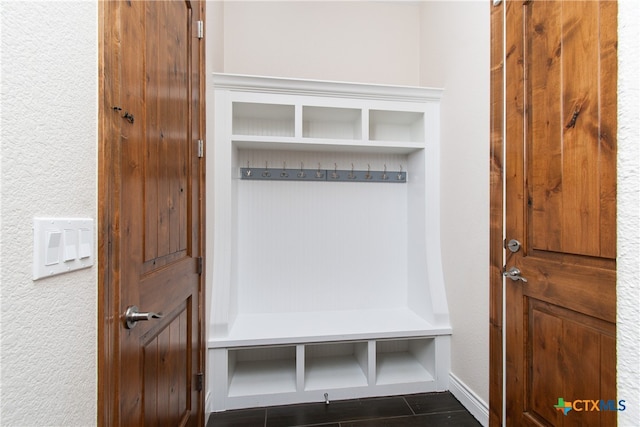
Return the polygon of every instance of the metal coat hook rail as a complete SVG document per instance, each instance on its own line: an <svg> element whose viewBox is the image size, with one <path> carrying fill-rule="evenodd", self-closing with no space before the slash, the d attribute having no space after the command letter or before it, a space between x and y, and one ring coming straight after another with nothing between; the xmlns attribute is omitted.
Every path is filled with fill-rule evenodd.
<svg viewBox="0 0 640 427"><path fill-rule="evenodd" d="M246 167L240 167L241 179L248 180L302 181L343 182L370 182L393 183L407 183L407 172L403 170L401 164L398 171L387 170L386 164L382 171L378 170L372 170L368 164L366 170L355 170L352 163L350 169L338 169L338 165L334 162L334 167L329 169L322 168L320 163L315 169L305 168L302 162L299 168L287 168L286 162L283 162L282 167L271 167L266 161L264 167L251 167L248 163Z"/></svg>

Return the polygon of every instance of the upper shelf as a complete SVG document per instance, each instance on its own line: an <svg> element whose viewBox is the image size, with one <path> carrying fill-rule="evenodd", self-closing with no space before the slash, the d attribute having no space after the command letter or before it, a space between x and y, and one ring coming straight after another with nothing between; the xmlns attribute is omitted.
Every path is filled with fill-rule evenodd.
<svg viewBox="0 0 640 427"><path fill-rule="evenodd" d="M246 148L315 150L329 147L335 150L341 147L352 150L386 151L408 153L423 148L425 143L424 120L424 111L399 111L369 110L365 108L343 108L303 105L297 109L295 105L239 102L233 102L232 140L241 148ZM296 111L301 111L301 117L296 116Z"/></svg>
<svg viewBox="0 0 640 427"><path fill-rule="evenodd" d="M232 106L232 120L231 139L239 148L317 150L342 150L391 152L407 154L425 147L425 115L430 101L438 101L442 92L438 89L416 87L327 82L220 74L213 74L216 88L231 89L235 94L231 100Z"/></svg>
<svg viewBox="0 0 640 427"><path fill-rule="evenodd" d="M295 137L294 105L264 104L259 103L233 102L232 125L232 135L258 136Z"/></svg>

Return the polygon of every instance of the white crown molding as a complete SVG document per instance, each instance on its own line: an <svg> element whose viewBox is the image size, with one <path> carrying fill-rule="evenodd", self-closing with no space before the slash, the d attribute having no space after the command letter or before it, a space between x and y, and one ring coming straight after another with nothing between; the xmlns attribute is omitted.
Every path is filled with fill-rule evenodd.
<svg viewBox="0 0 640 427"><path fill-rule="evenodd" d="M332 81L331 82L307 79L299 79L220 73L213 73L213 84L215 89L225 89L237 91L245 91L265 93L294 93L298 95L342 97L365 99L381 99L393 101L415 102L438 101L442 95L443 89L413 86L396 86Z"/></svg>

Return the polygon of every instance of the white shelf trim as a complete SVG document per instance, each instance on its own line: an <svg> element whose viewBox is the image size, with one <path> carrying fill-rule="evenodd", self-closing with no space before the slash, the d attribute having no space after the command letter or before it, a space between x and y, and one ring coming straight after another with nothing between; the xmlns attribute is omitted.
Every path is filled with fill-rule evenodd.
<svg viewBox="0 0 640 427"><path fill-rule="evenodd" d="M213 73L214 88L257 93L268 93L322 96L356 99L371 99L392 101L413 102L438 101L442 95L442 89L414 86L396 86L330 81L323 81L307 79L298 79L219 73Z"/></svg>
<svg viewBox="0 0 640 427"><path fill-rule="evenodd" d="M426 337L451 334L451 327L447 325L434 326L408 309L400 308L396 309L362 310L327 311L319 312L263 314L239 314L227 336L212 336L208 341L208 348L227 348L251 346L362 340L407 337Z"/></svg>
<svg viewBox="0 0 640 427"><path fill-rule="evenodd" d="M279 137L269 136L236 136L232 137L232 141L236 147L244 149L278 150L321 151L337 151L358 152L360 151L370 153L378 151L387 153L408 154L425 148L425 143L421 142L372 141L350 139L346 140L311 138Z"/></svg>

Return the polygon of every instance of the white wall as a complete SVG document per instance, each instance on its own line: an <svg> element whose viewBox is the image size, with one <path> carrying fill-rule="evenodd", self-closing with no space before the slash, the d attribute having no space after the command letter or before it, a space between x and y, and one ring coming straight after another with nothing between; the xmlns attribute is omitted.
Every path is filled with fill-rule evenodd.
<svg viewBox="0 0 640 427"><path fill-rule="evenodd" d="M1 310L1 338L0 424L4 426L87 426L96 424L97 398L97 335L96 331L97 273L96 267L47 279L32 281L32 219L36 216L69 216L96 217L97 79L97 2L33 2L1 1L2 52L1 133L2 176L0 288Z"/></svg>
<svg viewBox="0 0 640 427"><path fill-rule="evenodd" d="M489 392L489 165L490 7L488 1L426 1L421 14L421 85L433 85L444 88L441 106L441 231L442 259L452 328L451 369L452 375L475 394L472 399L479 399L478 405L487 407ZM455 396L463 400L458 392Z"/></svg>
<svg viewBox="0 0 640 427"><path fill-rule="evenodd" d="M231 73L330 80L407 85L417 85L419 81L419 4L415 2L333 1L231 1L224 4L224 72Z"/></svg>
<svg viewBox="0 0 640 427"><path fill-rule="evenodd" d="M640 71L640 4L635 0L621 0L619 4L619 36L618 121L618 229L617 324L617 353L618 399L626 399L628 403L627 410L618 414L619 426L640 426L640 303L640 190Z"/></svg>

